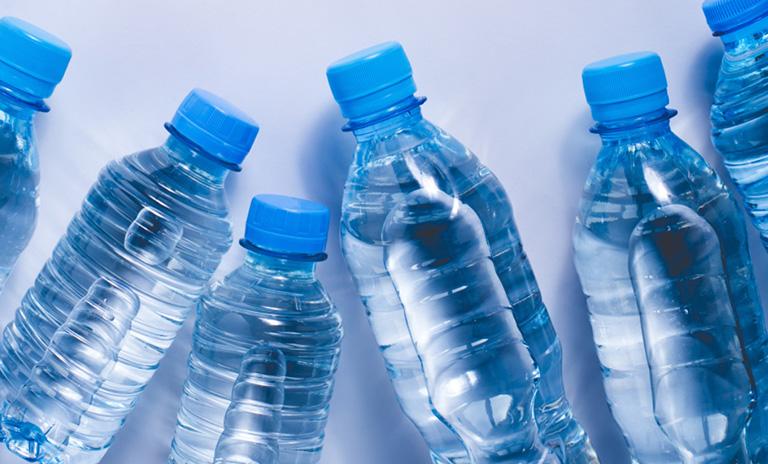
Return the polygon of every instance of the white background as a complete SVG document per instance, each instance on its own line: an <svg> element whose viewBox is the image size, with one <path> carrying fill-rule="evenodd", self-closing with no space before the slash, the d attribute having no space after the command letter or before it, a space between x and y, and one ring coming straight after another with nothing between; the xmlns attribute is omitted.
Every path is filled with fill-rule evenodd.
<svg viewBox="0 0 768 464"><path fill-rule="evenodd" d="M649 48L662 54L669 77L672 106L681 110L672 127L723 172L709 141L708 107L720 56L720 41L710 36L697 0L475 0L386 1L146 0L117 1L4 0L0 14L19 16L61 36L75 51L69 72L49 103L53 111L38 118L42 179L40 224L0 302L0 322L8 321L103 165L114 158L160 144L166 137L162 126L189 89L199 85L235 102L261 123L262 130L242 173L231 178L229 189L235 230L240 233L251 194L269 192L298 195L328 203L338 219L341 191L353 148L352 136L339 132L343 123L325 82L324 69L331 61L356 50L386 40L401 40L413 62L419 93L429 97L424 114L468 145L502 179L516 208L516 219L565 350L565 381L574 409L606 464L628 463L625 445L606 407L585 307L572 262L570 232L582 186L600 142L586 131L591 123L582 93L579 70L588 62L615 54ZM330 260L320 266L323 279L344 317L346 336L323 457L325 464L427 464L426 452L419 436L399 411L366 320L339 255L335 228L330 245ZM105 460L108 464L161 464L167 458L190 340L191 324L187 325ZM768 276L766 254L754 239L753 252L760 282ZM234 247L220 268L220 274L234 269L243 253ZM0 454L1 463L18 461Z"/></svg>

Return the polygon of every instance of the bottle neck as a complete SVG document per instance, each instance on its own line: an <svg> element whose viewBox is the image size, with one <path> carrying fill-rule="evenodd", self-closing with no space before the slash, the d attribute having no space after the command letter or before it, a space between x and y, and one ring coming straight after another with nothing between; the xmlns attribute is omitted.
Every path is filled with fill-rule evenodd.
<svg viewBox="0 0 768 464"><path fill-rule="evenodd" d="M10 150L15 153L18 161L27 165L29 169L36 171L38 167L38 158L35 140L36 138L34 121L36 113L41 110L29 105L4 92L4 89L0 88L0 132L2 132L3 150ZM8 147L8 143L12 144L13 148Z"/></svg>
<svg viewBox="0 0 768 464"><path fill-rule="evenodd" d="M26 122L32 122L37 112L47 112L49 109L42 100L30 101L22 99L19 94L10 88L4 87L0 84L0 112L5 120L11 119Z"/></svg>
<svg viewBox="0 0 768 464"><path fill-rule="evenodd" d="M248 249L245 259L245 266L257 274L270 276L278 278L312 280L316 280L316 262L296 260L268 255L254 251Z"/></svg>
<svg viewBox="0 0 768 464"><path fill-rule="evenodd" d="M634 143L638 141L645 140L654 139L665 135L671 133L670 123L670 119L677 114L676 110L664 108L635 118L613 121L598 122L590 131L600 135L604 145L612 145L630 143Z"/></svg>
<svg viewBox="0 0 768 464"><path fill-rule="evenodd" d="M387 136L414 125L423 120L420 107L427 99L423 97L410 96L387 109L360 119L350 120L348 124L344 127L344 131L352 131L358 143L362 143L374 138Z"/></svg>
<svg viewBox="0 0 768 464"><path fill-rule="evenodd" d="M164 147L173 159L194 178L202 182L217 185L223 185L231 169L207 155L198 152L196 148L188 144L184 140L171 134L166 141Z"/></svg>
<svg viewBox="0 0 768 464"><path fill-rule="evenodd" d="M736 29L722 33L716 33L715 35L720 37L724 45L725 55L739 55L761 47L768 42L768 14Z"/></svg>

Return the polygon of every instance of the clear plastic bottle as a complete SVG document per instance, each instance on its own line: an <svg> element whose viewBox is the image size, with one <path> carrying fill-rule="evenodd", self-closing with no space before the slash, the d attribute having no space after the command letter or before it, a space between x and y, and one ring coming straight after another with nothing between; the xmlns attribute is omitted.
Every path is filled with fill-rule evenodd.
<svg viewBox="0 0 768 464"><path fill-rule="evenodd" d="M0 291L1 291L18 258L29 242L35 229L37 216L39 171L35 129L35 114L50 110L43 100L51 95L55 87L63 77L71 56L70 48L58 38L30 24L16 18L6 17L0 19Z"/></svg>
<svg viewBox="0 0 768 464"><path fill-rule="evenodd" d="M768 0L709 0L704 2L703 9L711 29L723 41L725 52L722 62L711 113L713 143L723 157L725 166L744 197L746 209L760 232L764 246L768 247L768 202L766 195L768 190L768 79L765 75L768 68L764 58L768 45Z"/></svg>
<svg viewBox="0 0 768 464"><path fill-rule="evenodd" d="M199 304L187 379L169 462L181 464L209 464L213 462L217 441L224 430L225 416L243 357L258 342L280 351L285 359L284 399L278 443L280 464L309 464L319 462L341 345L342 333L340 317L316 274L316 263L327 258L324 252L330 212L324 206L310 201L275 195L259 195L253 198L247 222L245 237L240 243L247 251L245 263L212 288ZM261 385L274 386L274 376L260 378Z"/></svg>
<svg viewBox="0 0 768 464"><path fill-rule="evenodd" d="M227 102L205 91L195 90L188 95L167 127L171 135L165 144L112 162L104 169L34 284L25 296L14 320L5 328L0 346L0 383L4 398L17 391L27 380L33 368L41 359L52 337L95 280L103 278L113 281L135 293L140 301L140 308L119 350L117 363L99 389L69 440L64 454L77 464L91 464L99 461L159 363L199 296L203 294L213 273L232 241L224 184L229 171L236 170L250 149L258 129L251 119Z"/></svg>
<svg viewBox="0 0 768 464"><path fill-rule="evenodd" d="M100 278L90 288L87 294L70 313L66 321L55 333L40 362L36 364L27 383L4 403L2 414L2 436L9 450L31 462L52 463L68 463L69 459L62 455L68 441L79 425L80 419L91 403L95 394L116 364L119 346L126 335L139 307L139 300L132 291Z"/></svg>
<svg viewBox="0 0 768 464"><path fill-rule="evenodd" d="M764 57L768 49L768 0L709 0L704 2L703 8L708 24L724 45L724 56L722 61L711 113L713 143L722 156L726 168L743 196L745 207L761 236L763 245L768 249L768 76L768 66ZM757 402L748 430L748 444L752 458L756 462L768 462L768 349L764 344L751 346L750 358L757 388Z"/></svg>
<svg viewBox="0 0 768 464"><path fill-rule="evenodd" d="M630 239L629 268L640 314L645 348L650 370L655 418L664 433L677 450L681 460L687 464L750 463L746 448L745 431L753 400L751 380L744 359L723 265L721 249L717 233L707 221L687 206L670 204L649 213L638 223Z"/></svg>
<svg viewBox="0 0 768 464"><path fill-rule="evenodd" d="M278 437L280 433L282 408L284 404L284 386L287 364L282 351L265 344L258 344L244 355L239 374L232 391L231 401L224 418L224 430L219 438L215 451L213 464L279 464L279 450Z"/></svg>
<svg viewBox="0 0 768 464"><path fill-rule="evenodd" d="M560 347L514 223L511 206L498 179L463 145L422 117L420 107L426 99L413 96L416 90L410 65L401 45L389 42L367 49L332 64L327 72L331 89L358 143L345 190L341 228L343 252L365 306L401 406L427 442L435 463L469 463L468 446L474 454L488 452L492 441L500 436L498 454L515 449L519 459L533 459L526 453L537 448L535 428L528 409L520 405L536 392L533 380L540 372L535 412L542 439L559 453L564 462L575 463L597 461L585 433L574 419L564 394ZM451 399L442 396L450 384L462 389L463 396ZM446 228L446 236L418 235L433 232L432 218ZM468 357L463 365L459 353L441 352L454 347ZM473 293L473 285L490 291L489 296ZM522 337L531 354L524 356L520 350ZM477 383L460 380L478 374ZM519 377L502 379L500 372ZM506 371L513 365L521 370L513 372ZM475 317L486 322L473 324Z"/></svg>
<svg viewBox="0 0 768 464"><path fill-rule="evenodd" d="M630 274L630 241L633 230L642 219L663 206L680 205L688 207L711 225L719 238L729 299L734 311L742 348L750 357L747 361L762 360L766 336L761 304L755 287L743 218L736 203L711 167L690 147L671 132L669 121L677 112L668 109L667 83L660 57L654 53L642 52L608 59L586 66L583 76L585 91L597 124L593 130L602 138L602 146L586 184L574 232L575 263L588 304L593 332L604 374L604 386L613 415L623 432L636 463L680 463L676 451L659 426L654 414L650 375L637 300Z"/></svg>

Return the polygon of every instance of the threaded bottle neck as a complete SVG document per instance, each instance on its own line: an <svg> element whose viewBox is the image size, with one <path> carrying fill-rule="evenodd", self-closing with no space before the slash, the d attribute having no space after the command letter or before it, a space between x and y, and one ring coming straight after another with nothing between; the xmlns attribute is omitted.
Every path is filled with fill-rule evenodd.
<svg viewBox="0 0 768 464"><path fill-rule="evenodd" d="M717 34L723 43L726 55L740 55L765 45L768 41L768 16L763 16L748 24L742 26L732 31L721 34Z"/></svg>
<svg viewBox="0 0 768 464"><path fill-rule="evenodd" d="M37 112L47 112L49 109L42 100L26 100L13 89L3 86L0 81L0 112L4 113L16 119L32 121Z"/></svg>
<svg viewBox="0 0 768 464"><path fill-rule="evenodd" d="M628 143L638 140L643 139L655 138L671 132L670 123L670 119L676 115L678 111L670 109L664 108L663 109L642 115L638 117L629 119L610 121L598 121L590 131L599 135L605 144Z"/></svg>
<svg viewBox="0 0 768 464"><path fill-rule="evenodd" d="M222 185L225 181L230 171L228 167L207 155L200 152L198 148L190 145L184 140L174 135L170 135L163 146L168 151L170 155L179 165L183 169L194 179L201 182L214 185Z"/></svg>
<svg viewBox="0 0 768 464"><path fill-rule="evenodd" d="M426 100L425 98L418 98L413 95L393 106L393 107L365 117L364 119L352 120L344 127L344 131L352 131L358 142L367 140L375 136L379 136L394 132L404 127L417 123L423 119L421 112L420 107Z"/></svg>
<svg viewBox="0 0 768 464"><path fill-rule="evenodd" d="M289 279L316 280L316 262L297 259L291 259L288 257L281 257L273 256L249 250L246 255L244 265L257 274Z"/></svg>

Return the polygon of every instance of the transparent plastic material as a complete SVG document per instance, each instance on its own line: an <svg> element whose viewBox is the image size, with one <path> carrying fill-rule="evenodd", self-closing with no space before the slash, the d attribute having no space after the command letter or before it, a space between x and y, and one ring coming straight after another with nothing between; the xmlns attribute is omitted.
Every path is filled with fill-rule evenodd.
<svg viewBox="0 0 768 464"><path fill-rule="evenodd" d="M45 463L69 463L69 459L62 455L70 438L79 425L81 417L90 405L96 392L114 367L117 358L119 346L127 333L139 307L139 300L133 292L100 278L90 288L86 296L74 307L65 323L56 331L40 362L36 364L26 384L5 402L2 413L2 435L9 450L26 460Z"/></svg>
<svg viewBox="0 0 768 464"><path fill-rule="evenodd" d="M183 235L183 226L170 217L151 207L145 207L139 213L126 232L124 243L124 247L135 256L151 265L158 265L170 258Z"/></svg>
<svg viewBox="0 0 768 464"><path fill-rule="evenodd" d="M327 293L317 279L314 262L274 257L249 250L244 264L214 286L199 304L188 373L169 462L181 464L209 464L213 461L217 441L224 430L226 412L243 357L254 344L262 343L282 352L286 363L281 427L278 436L280 464L306 464L319 462L340 351L342 335L341 320ZM261 385L274 384L273 375L260 378Z"/></svg>
<svg viewBox="0 0 768 464"><path fill-rule="evenodd" d="M646 353L650 369L655 419L676 450L684 463L749 463L745 441L745 429L752 404L752 385L743 355L722 261L719 240L715 230L700 216L688 207L680 205L666 205L649 214L636 227L630 240L630 272L640 312Z"/></svg>
<svg viewBox="0 0 768 464"><path fill-rule="evenodd" d="M768 384L764 374L766 332L751 265L743 217L736 203L711 167L692 149L670 131L669 120L675 112L664 110L634 120L596 126L604 143L586 184L574 232L575 263L588 304L594 339L603 369L605 389L613 415L624 434L635 463L680 463L675 448L658 425L654 412L650 376L637 301L630 274L630 238L637 224L661 206L680 205L688 207L711 225L717 235L728 296L735 315L741 341L757 384Z"/></svg>
<svg viewBox="0 0 768 464"><path fill-rule="evenodd" d="M29 243L37 223L38 202L39 164L35 134L34 117L37 110L45 110L45 106L37 106L15 98L0 88L0 245L0 290L1 292L19 256Z"/></svg>
<svg viewBox="0 0 768 464"><path fill-rule="evenodd" d="M480 220L471 208L439 190L420 189L409 193L390 212L383 228L386 267L402 301L408 326L424 370L428 392L437 413L459 434L475 463L508 462L538 462L545 453L539 443L532 409L538 372L519 333L504 290L495 271ZM446 250L452 250L452 258L446 259Z"/></svg>
<svg viewBox="0 0 768 464"><path fill-rule="evenodd" d="M279 464L279 447L277 438L281 428L281 413L284 402L284 384L286 373L286 359L281 351L264 344L259 344L247 352L243 358L241 369L232 391L231 402L224 419L224 430L215 448L214 464Z"/></svg>
<svg viewBox="0 0 768 464"><path fill-rule="evenodd" d="M40 361L53 336L94 281L101 277L127 288L139 298L140 306L130 330L119 347L117 363L98 390L63 452L73 463L88 464L98 462L152 375L183 322L205 290L212 275L231 243L231 229L227 217L224 183L228 170L172 136L165 145L135 154L109 164L88 194L81 210L74 218L32 287L25 296L14 320L5 329L0 346L0 379L6 396L26 383L34 366ZM158 233L145 235L142 228Z"/></svg>
<svg viewBox="0 0 768 464"><path fill-rule="evenodd" d="M525 402L525 397L511 399L509 394L521 387L518 382L529 381L525 395L534 395L533 380L535 369L519 351L521 334L541 375L535 400L535 416L541 433L539 439L560 453L565 463L596 462L589 440L572 415L562 384L561 348L520 241L506 194L498 179L460 143L421 117L419 105L423 100L412 97L369 123L352 126L358 145L345 190L341 228L343 252L365 306L402 407L428 443L435 463L469 463L466 446L489 451L495 438L506 437L496 444L500 454L507 446L518 447L536 433L526 414L503 420L513 402ZM433 397L447 392L440 383L469 366L485 378L462 398ZM423 365L418 352L438 354L441 345L461 347L471 360L449 350ZM503 326L495 328L480 324L474 333L468 321L487 310L487 321L502 321ZM500 378L492 374L507 365L525 366L516 379ZM408 225L397 222L411 216L420 235L411 238ZM487 302L473 291L473 286L494 289ZM485 349L471 349L472 344L482 344L484 335L494 336ZM495 350L509 358L489 360L485 354ZM438 227L449 228L456 237L441 236ZM468 265L475 261L483 264L482 271ZM417 313L424 314L425 320L411 320ZM429 368L433 381L428 387L426 375ZM456 384L458 396L467 385ZM449 320L460 324L454 329L448 328ZM488 303L487 308L474 308L474 304ZM420 204L421 197L434 199Z"/></svg>
<svg viewBox="0 0 768 464"><path fill-rule="evenodd" d="M768 165L768 78L766 74L768 66L764 59L768 46L768 19L763 19L756 24L722 37L725 44L725 54L723 58L711 113L713 143L723 157L727 170L743 195L746 208L762 237L764 246L768 247Z"/></svg>
<svg viewBox="0 0 768 464"><path fill-rule="evenodd" d="M742 194L746 209L762 238L763 245L768 249L768 76L768 64L765 59L768 48L768 18L764 18L722 36L725 49L711 112L713 142L723 158L725 167ZM750 348L749 360L755 372L754 376L757 386L757 405L748 429L748 444L752 459L756 462L768 462L768 367L763 337L761 346L753 343Z"/></svg>

